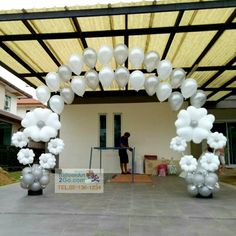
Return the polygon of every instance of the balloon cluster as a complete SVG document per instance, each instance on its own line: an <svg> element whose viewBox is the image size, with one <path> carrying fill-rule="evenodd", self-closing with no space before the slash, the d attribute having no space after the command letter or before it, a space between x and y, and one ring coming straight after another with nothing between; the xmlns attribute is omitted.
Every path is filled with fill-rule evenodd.
<svg viewBox="0 0 236 236"><path fill-rule="evenodd" d="M213 193L219 190L218 176L214 172L218 170L220 163L218 154L217 150L223 148L226 144L227 140L225 136L221 133L216 132L212 133L211 131L215 118L212 114L207 114L207 110L204 108L197 108L193 106L189 106L186 110L182 110L177 114L178 119L176 120L175 124L177 131L177 136L172 139L170 143L170 148L174 150L182 153L182 157L180 161L180 166L183 171L181 174L185 179L188 185L187 188L188 193L192 196L196 196L198 195L205 197L209 197ZM211 148L212 152L208 150L201 155L198 160L191 155L183 155L186 148L186 141L192 141L197 144L203 142L201 141L206 140L208 145L208 149Z"/></svg>
<svg viewBox="0 0 236 236"><path fill-rule="evenodd" d="M46 76L46 85L40 86L36 89L36 95L39 101L45 103L49 101L49 105L52 110L60 115L64 108L64 103L69 104L73 102L75 94L82 97L85 93L86 87L96 90L100 82L103 87L109 87L114 79L120 88L124 88L129 83L134 90L138 91L144 87L149 96L156 94L160 102L164 101L168 99L171 109L175 111L179 110L183 103L184 99L190 98L191 104L196 107L201 107L206 101L206 94L201 90L197 90L197 82L192 78L186 78L186 72L181 68L174 69L170 61L166 59L160 60L159 54L154 51L150 51L145 54L141 48L136 47L129 50L125 44L118 44L114 49L108 45L101 46L97 52L91 48L87 48L83 51L82 55L78 54L71 55L68 61L68 65L61 65L56 72L49 72ZM114 71L109 65L113 56L118 66ZM135 70L131 73L124 65L127 59ZM102 69L98 72L94 69L98 61L102 64ZM80 75L85 64L89 69L84 76ZM145 78L144 74L140 69L143 65L149 75ZM60 95L53 95L51 98L51 92L60 92ZM172 92L172 90L179 88L181 92ZM72 77L72 71L76 75Z"/></svg>

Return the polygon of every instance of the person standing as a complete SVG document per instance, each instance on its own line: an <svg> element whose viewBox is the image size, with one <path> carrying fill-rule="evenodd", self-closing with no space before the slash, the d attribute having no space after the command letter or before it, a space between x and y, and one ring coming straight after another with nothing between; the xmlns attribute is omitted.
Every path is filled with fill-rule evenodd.
<svg viewBox="0 0 236 236"><path fill-rule="evenodd" d="M130 133L129 132L125 132L123 136L120 139L120 148L122 149L119 149L120 165L121 170L121 174L131 174L127 169L127 165L129 161L128 157L127 148L130 151L132 151L132 149L133 148L129 147L128 138L130 137Z"/></svg>

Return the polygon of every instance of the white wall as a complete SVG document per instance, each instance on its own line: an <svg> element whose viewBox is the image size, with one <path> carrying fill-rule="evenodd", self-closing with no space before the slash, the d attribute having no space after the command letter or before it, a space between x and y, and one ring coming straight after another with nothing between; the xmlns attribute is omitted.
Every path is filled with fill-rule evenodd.
<svg viewBox="0 0 236 236"><path fill-rule="evenodd" d="M111 147L114 145L113 136L113 117L114 113L122 113L122 134L126 131L130 132L131 134L129 141L130 146L136 147L136 159L141 158L146 154L153 154L159 157L180 159L180 155L177 153L169 149L169 143L172 137L176 137L174 122L175 122L177 113L172 111L171 110L168 103L137 103L133 104L104 104L82 105L66 105L61 117L62 127L60 131L60 137L65 141L65 148L59 159L59 166L62 168L88 168L89 163L90 151L91 146L99 146L99 114L107 114L107 146ZM117 151L103 151L103 167L106 173L113 173L120 172L119 167L119 159ZM93 157L93 168L99 168L99 152L95 150ZM188 147L187 153L189 153L189 149Z"/></svg>
<svg viewBox="0 0 236 236"><path fill-rule="evenodd" d="M5 86L0 83L0 109L4 110L2 109L4 109L5 97Z"/></svg>

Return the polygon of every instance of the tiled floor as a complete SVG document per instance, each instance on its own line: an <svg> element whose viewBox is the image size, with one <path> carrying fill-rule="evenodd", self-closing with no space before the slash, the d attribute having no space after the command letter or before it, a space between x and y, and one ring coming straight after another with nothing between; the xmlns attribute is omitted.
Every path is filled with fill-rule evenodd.
<svg viewBox="0 0 236 236"><path fill-rule="evenodd" d="M154 177L154 184L125 184L109 183L105 184L105 192L102 194L55 194L53 190L53 182L47 188L42 196L27 196L26 192L20 188L18 183L0 188L0 236L9 236L20 235L29 236L46 235L51 236L55 235L112 236L150 236L154 235L177 236L191 235L202 236L212 235L235 236L236 228L236 189L226 186L222 186L220 192L216 193L212 199L199 199L189 197L186 192L186 184L182 178L168 176L170 177Z"/></svg>

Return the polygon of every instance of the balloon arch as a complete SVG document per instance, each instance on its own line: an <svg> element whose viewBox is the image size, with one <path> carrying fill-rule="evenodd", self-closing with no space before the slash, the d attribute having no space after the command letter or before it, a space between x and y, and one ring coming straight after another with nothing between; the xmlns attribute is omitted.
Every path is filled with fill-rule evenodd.
<svg viewBox="0 0 236 236"><path fill-rule="evenodd" d="M114 79L120 88L124 88L129 83L134 90L138 91L144 87L149 96L156 94L160 102L167 100L172 110L177 112L181 107L184 100L190 98L190 105L185 111L184 109L179 112L175 123L177 136L172 139L169 146L173 150L181 153L180 165L188 184L187 189L188 193L193 196L199 194L204 197L208 196L219 189L218 177L215 172L219 167L220 163L217 151L225 146L227 141L224 135L218 132L212 133L211 130L215 119L213 115L207 114L207 110L201 107L206 103L206 94L201 90L197 90L197 82L192 78L186 78L186 72L181 68L173 69L170 61L166 59L162 60L157 52L151 51L145 54L142 49L137 47L129 50L125 44L119 44L113 49L109 46L101 46L97 52L91 48L86 48L82 55L78 54L74 54L69 58L68 65L63 65L59 67L57 72L49 72L46 77L46 85L40 86L36 89L36 95L39 101L43 103L49 103L51 110L46 108L37 108L30 112L28 112L22 121L23 131L14 133L12 137L12 144L17 147L21 148L17 155L19 162L29 166L24 168L22 172L21 187L33 191L38 191L45 188L49 182L49 170L55 167L56 162L55 155L58 155L64 148L64 143L62 139L56 137L61 126L58 116L64 110L64 103L72 105L75 94L82 97L87 87L96 90L100 82L103 87L109 87ZM187 146L187 142L201 143L205 139L214 152L204 152L198 160L191 155L185 155L184 152ZM29 165L34 162L34 153L32 149L26 148L30 139L36 142L47 142L48 153L41 154L39 158L39 164ZM135 69L131 74L124 65L127 59ZM113 57L113 55L118 66L114 72L109 65ZM150 75L146 79L143 72L137 69L143 66ZM89 68L84 77L80 76L84 64ZM98 72L94 69L98 61L103 65L102 69ZM51 92L60 92L60 95L55 95L51 96ZM171 90L180 88L180 92ZM156 72L153 70L157 71L158 76L152 75ZM76 76L71 76L73 72Z"/></svg>

